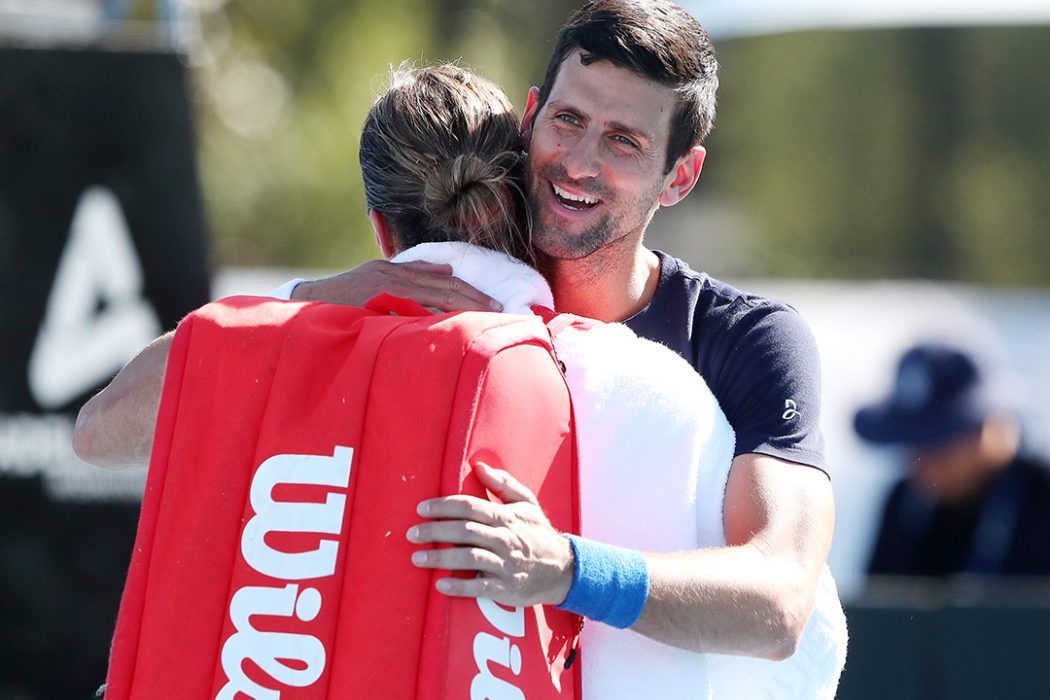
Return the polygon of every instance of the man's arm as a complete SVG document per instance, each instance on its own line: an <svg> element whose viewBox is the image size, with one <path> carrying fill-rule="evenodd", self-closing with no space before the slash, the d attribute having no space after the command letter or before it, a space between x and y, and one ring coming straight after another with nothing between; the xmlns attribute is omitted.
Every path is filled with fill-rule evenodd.
<svg viewBox="0 0 1050 700"><path fill-rule="evenodd" d="M120 371L107 387L90 399L80 410L73 433L73 448L78 457L91 464L113 470L121 470L148 464L169 351L174 333L170 331L147 346Z"/></svg>
<svg viewBox="0 0 1050 700"><path fill-rule="evenodd" d="M780 660L794 653L813 608L819 576L830 548L834 523L834 508L829 479L821 470L756 454L743 454L734 459L726 490L724 518L728 547L667 555L645 555L650 571L650 594L640 619L631 629L671 645L695 651L740 654Z"/></svg>
<svg viewBox="0 0 1050 700"><path fill-rule="evenodd" d="M73 436L73 449L83 461L108 469L119 470L148 464L172 334L168 333L150 344L123 369L106 388L86 403L79 413ZM422 305L446 311L469 310L492 310L498 303L451 274L451 266L418 262L398 264L374 259L349 271L324 279L300 283L293 291L293 299L307 301L314 300L360 307L374 296L384 292L413 299Z"/></svg>
<svg viewBox="0 0 1050 700"><path fill-rule="evenodd" d="M746 454L735 457L727 486L724 519L729 546L669 554L644 554L650 575L650 592L641 616L632 629L658 641L692 651L737 654L773 659L788 658L796 649L814 604L818 578L830 547L834 516L830 484L823 471L757 454ZM572 584L573 562L569 542L544 519L534 496L505 473L481 466L476 471L483 484L505 502L501 505L460 495L421 503L420 514L435 519L410 529L409 540L416 543L448 542L456 547L417 552L412 561L422 567L480 571L475 579L441 579L437 588L451 596L491 597L498 602L515 605L563 603Z"/></svg>
<svg viewBox="0 0 1050 700"><path fill-rule="evenodd" d="M410 298L423 306L442 311L497 311L502 308L499 303L452 274L451 265L421 262L393 263L383 260L371 260L346 272L319 280L302 282L293 289L291 299L302 301L316 301L361 307L376 295L385 292L398 297Z"/></svg>

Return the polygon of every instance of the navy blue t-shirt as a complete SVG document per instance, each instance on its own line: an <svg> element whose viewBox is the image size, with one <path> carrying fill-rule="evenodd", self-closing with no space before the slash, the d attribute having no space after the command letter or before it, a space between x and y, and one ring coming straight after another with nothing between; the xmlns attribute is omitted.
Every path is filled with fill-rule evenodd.
<svg viewBox="0 0 1050 700"><path fill-rule="evenodd" d="M811 331L796 310L786 304L743 292L689 268L684 262L655 250L662 264L656 293L647 307L624 323L639 335L664 344L684 357L704 378L736 433L736 454L759 453L826 470L820 428L820 372L818 350Z"/></svg>

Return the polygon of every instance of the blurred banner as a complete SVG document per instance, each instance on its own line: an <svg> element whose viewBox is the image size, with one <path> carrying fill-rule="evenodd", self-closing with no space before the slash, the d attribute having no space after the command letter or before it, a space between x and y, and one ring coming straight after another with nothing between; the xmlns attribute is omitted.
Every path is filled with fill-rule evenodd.
<svg viewBox="0 0 1050 700"><path fill-rule="evenodd" d="M1044 0L917 0L852 0L846 3L839 0L796 0L790 3L779 0L680 0L679 4L696 16L715 40L743 36L819 29L846 28L874 28L918 26L1050 24L1050 4Z"/></svg>
<svg viewBox="0 0 1050 700"><path fill-rule="evenodd" d="M145 469L115 475L82 463L71 453L71 434L78 406L104 385L144 345L209 298L205 228L196 170L186 71L176 53L0 48L0 698L87 698L104 679L109 642L133 542Z"/></svg>

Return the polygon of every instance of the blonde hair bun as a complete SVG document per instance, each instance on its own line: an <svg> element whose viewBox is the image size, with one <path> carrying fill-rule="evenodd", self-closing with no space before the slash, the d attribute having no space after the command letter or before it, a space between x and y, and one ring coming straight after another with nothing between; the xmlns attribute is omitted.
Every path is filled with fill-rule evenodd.
<svg viewBox="0 0 1050 700"><path fill-rule="evenodd" d="M423 188L423 208L425 213L446 229L459 232L484 231L503 225L502 219L516 214L512 211L506 211L506 204L513 195L512 166L516 165L518 158L516 154L508 152L500 158L486 160L472 154L458 156L450 161L438 164L426 179Z"/></svg>
<svg viewBox="0 0 1050 700"><path fill-rule="evenodd" d="M377 98L366 120L362 134L360 158L369 208L383 213L390 223L400 251L422 242L463 241L498 250L531 262L524 188L524 163L517 118L507 96L494 84L458 66L445 64L418 68L401 66L390 73L390 87Z"/></svg>

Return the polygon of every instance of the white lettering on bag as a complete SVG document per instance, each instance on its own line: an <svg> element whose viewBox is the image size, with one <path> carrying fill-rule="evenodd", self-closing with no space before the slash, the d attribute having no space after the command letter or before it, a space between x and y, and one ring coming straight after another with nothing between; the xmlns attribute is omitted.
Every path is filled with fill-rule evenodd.
<svg viewBox="0 0 1050 700"><path fill-rule="evenodd" d="M525 618L524 607L519 606L508 609L487 598L478 598L477 603L485 618L499 631L507 635L515 637L523 637L525 633Z"/></svg>
<svg viewBox="0 0 1050 700"><path fill-rule="evenodd" d="M260 574L285 581L298 581L332 576L335 572L339 546L338 540L322 539L316 549L300 552L282 552L266 543L267 534L276 532L339 535L343 528L346 494L328 492L323 503L304 503L274 500L273 491L280 484L325 486L342 489L348 488L353 454L353 448L336 446L332 456L300 455L277 455L264 461L254 474L250 488L250 502L255 514L246 524L241 539L241 554L250 567ZM299 584L289 583L283 587L244 585L233 594L229 606L229 615L236 631L222 646L221 663L228 680L214 700L235 700L239 693L258 700L280 700L281 692L261 685L249 678L244 671L244 662L250 660L275 681L287 687L306 687L317 681L325 671L326 651L322 642L312 634L262 631L252 625L252 616L292 617L307 624L317 617L323 605L321 592L311 586L300 591Z"/></svg>
<svg viewBox="0 0 1050 700"><path fill-rule="evenodd" d="M483 631L476 635L473 642L473 651L478 673L472 681L470 690L471 700L525 700L525 694L510 682L497 677L492 672L490 661L508 669L516 676L520 674L522 661L520 649L512 643L509 637L523 637L525 633L525 608L520 606L508 609L487 598L478 598L477 603L486 620L506 636L500 638Z"/></svg>
<svg viewBox="0 0 1050 700"><path fill-rule="evenodd" d="M321 600L320 593L315 589L307 587L300 595L297 584L289 584L283 588L245 586L235 593L230 604L230 616L237 631L224 644L221 656L222 665L229 681L216 696L216 700L233 700L239 692L259 700L278 700L281 692L263 687L248 678L243 669L243 662L249 659L279 683L293 687L307 687L319 679L325 667L326 653L323 644L316 638L308 634L301 634L259 631L251 626L251 615L294 616L306 623L314 619L320 610ZM298 661L305 665L301 670L287 665L286 661Z"/></svg>
<svg viewBox="0 0 1050 700"><path fill-rule="evenodd" d="M273 500L272 491L277 484L307 484L347 488L353 449L337 446L332 457L308 455L277 455L262 462L253 478L250 491L250 501L255 514L245 526L241 541L241 549L245 560L255 570L265 575L284 580L302 580L329 576L334 574L338 544L332 540L322 540L316 550L294 553L280 552L266 544L265 535L271 532L316 533L338 535L342 527L346 495L329 493L324 503L302 503L280 502Z"/></svg>

